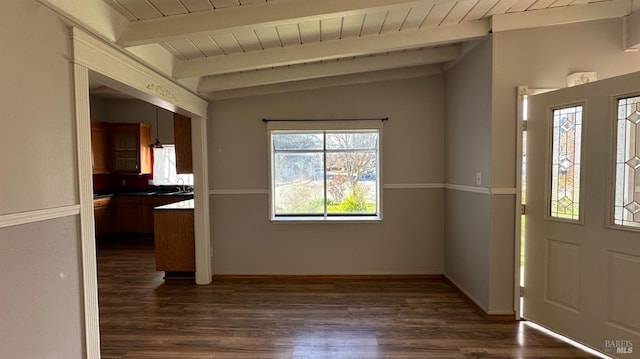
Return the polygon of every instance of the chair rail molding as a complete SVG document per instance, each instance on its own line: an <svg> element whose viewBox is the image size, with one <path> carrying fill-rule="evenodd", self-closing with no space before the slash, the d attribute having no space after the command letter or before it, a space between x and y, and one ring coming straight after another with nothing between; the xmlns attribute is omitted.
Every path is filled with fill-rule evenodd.
<svg viewBox="0 0 640 359"><path fill-rule="evenodd" d="M80 205L74 205L64 206L16 213L0 215L0 228L26 224L42 221L76 215L80 214Z"/></svg>

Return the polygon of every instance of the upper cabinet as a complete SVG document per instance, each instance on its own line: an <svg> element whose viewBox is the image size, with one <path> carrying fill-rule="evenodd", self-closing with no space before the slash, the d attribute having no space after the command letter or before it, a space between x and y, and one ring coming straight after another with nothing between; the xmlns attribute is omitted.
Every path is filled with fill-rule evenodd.
<svg viewBox="0 0 640 359"><path fill-rule="evenodd" d="M149 144L150 134L150 126L143 123L121 123L115 124L109 124L109 145L111 157L111 171L117 173L142 174L149 174L152 172L151 163L151 156Z"/></svg>
<svg viewBox="0 0 640 359"><path fill-rule="evenodd" d="M193 173L192 156L191 119L176 113L174 113L174 135L176 158L176 169L178 174Z"/></svg>
<svg viewBox="0 0 640 359"><path fill-rule="evenodd" d="M92 121L91 124L91 136L92 158L92 166L94 174L102 174L109 173L107 150L107 132L105 126L102 122Z"/></svg>

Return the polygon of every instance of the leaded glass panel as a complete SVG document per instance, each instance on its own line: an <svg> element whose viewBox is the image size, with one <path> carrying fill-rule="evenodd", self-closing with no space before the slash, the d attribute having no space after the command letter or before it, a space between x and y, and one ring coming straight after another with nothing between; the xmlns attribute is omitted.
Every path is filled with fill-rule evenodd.
<svg viewBox="0 0 640 359"><path fill-rule="evenodd" d="M617 117L616 171L614 207L614 223L626 226L640 227L640 147L636 144L640 135L640 96L618 100Z"/></svg>
<svg viewBox="0 0 640 359"><path fill-rule="evenodd" d="M572 220L580 220L580 190L581 156L582 112L582 105L553 110L552 156L550 217Z"/></svg>

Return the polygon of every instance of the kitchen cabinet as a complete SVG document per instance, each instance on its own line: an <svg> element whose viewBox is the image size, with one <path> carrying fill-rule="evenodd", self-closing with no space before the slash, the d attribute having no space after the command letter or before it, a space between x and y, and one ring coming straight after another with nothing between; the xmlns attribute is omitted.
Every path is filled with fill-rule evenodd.
<svg viewBox="0 0 640 359"><path fill-rule="evenodd" d="M141 204L141 198L138 196L117 196L115 199L115 226L117 233L124 234L142 234L143 233L143 222L142 224L143 214Z"/></svg>
<svg viewBox="0 0 640 359"><path fill-rule="evenodd" d="M151 150L149 145L150 135L150 126L143 123L113 123L109 125L109 140L111 160L111 171L117 173L140 174L150 174L152 170L151 165Z"/></svg>
<svg viewBox="0 0 640 359"><path fill-rule="evenodd" d="M93 204L94 207L95 233L96 238L108 236L112 233L113 222L112 221L111 201L112 201L111 197L104 197L100 198L94 199Z"/></svg>
<svg viewBox="0 0 640 359"><path fill-rule="evenodd" d="M156 258L156 270L168 272L191 272L195 271L195 245L194 222L193 199L155 208L154 217L154 243Z"/></svg>
<svg viewBox="0 0 640 359"><path fill-rule="evenodd" d="M193 173L192 156L191 119L176 113L174 113L174 136L176 160L176 169L178 174L189 174Z"/></svg>
<svg viewBox="0 0 640 359"><path fill-rule="evenodd" d="M95 233L96 237L102 237L107 236L111 234L112 228L112 224L111 197L100 198L94 199L93 203L94 207Z"/></svg>
<svg viewBox="0 0 640 359"><path fill-rule="evenodd" d="M92 158L92 168L94 174L102 174L109 173L107 151L107 131L105 125L101 122L91 121L91 136Z"/></svg>
<svg viewBox="0 0 640 359"><path fill-rule="evenodd" d="M191 198L193 196L185 195L125 195L123 196L116 196L114 208L115 216L115 225L117 233L124 234L152 234L154 231L154 207L181 201Z"/></svg>

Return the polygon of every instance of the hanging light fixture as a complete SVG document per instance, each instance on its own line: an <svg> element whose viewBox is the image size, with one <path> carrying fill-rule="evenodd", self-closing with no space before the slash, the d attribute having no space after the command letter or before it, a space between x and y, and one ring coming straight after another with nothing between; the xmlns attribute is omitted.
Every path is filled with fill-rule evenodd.
<svg viewBox="0 0 640 359"><path fill-rule="evenodd" d="M156 113L156 138L153 147L156 148L163 148L163 146L160 142L158 138L159 129L158 120L158 108L157 106L155 107Z"/></svg>

